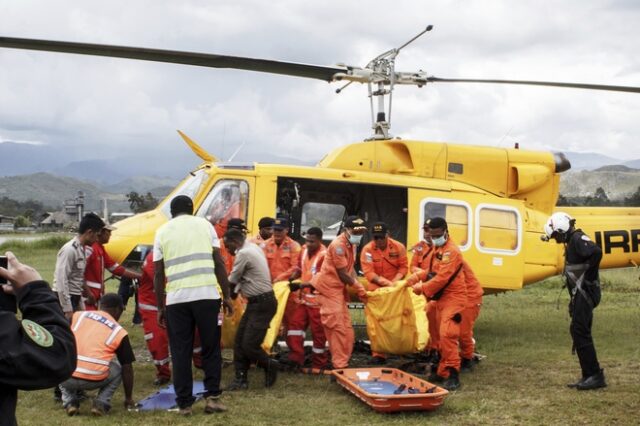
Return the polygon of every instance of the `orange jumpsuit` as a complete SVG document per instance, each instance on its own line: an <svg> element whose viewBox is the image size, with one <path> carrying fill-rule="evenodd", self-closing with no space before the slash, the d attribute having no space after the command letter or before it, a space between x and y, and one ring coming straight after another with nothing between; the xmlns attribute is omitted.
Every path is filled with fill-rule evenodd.
<svg viewBox="0 0 640 426"><path fill-rule="evenodd" d="M460 325L464 311L467 305L467 291L463 267L463 259L458 247L449 238L443 246L434 248L432 256L433 256L432 272L436 274L433 278L422 284L422 292L428 299L432 297L450 281L451 277L455 276L451 282L446 288L437 303L436 309L440 324L439 331L441 360L438 366L437 374L441 377L448 378L450 373L448 368L454 368L456 372L460 370L460 357L458 349L460 334ZM422 281L426 280L427 271L417 273Z"/></svg>
<svg viewBox="0 0 640 426"><path fill-rule="evenodd" d="M460 329L460 358L471 359L475 351L475 344L473 338L473 330L474 324L479 314L482 302L483 293L483 289L472 270L466 261L463 261L463 273L464 271L468 298L466 307L463 314Z"/></svg>
<svg viewBox="0 0 640 426"><path fill-rule="evenodd" d="M382 287L373 282L378 276L380 276L392 282L397 280L396 277L400 275L402 279L408 271L408 263L405 246L401 243L391 238L387 238L387 245L384 250L380 250L376 245L375 241L371 241L363 247L360 257L361 265L364 275L368 282L368 290L373 291ZM372 351L372 357L386 358L386 354Z"/></svg>
<svg viewBox="0 0 640 426"><path fill-rule="evenodd" d="M413 273L424 271L428 274L432 267L432 252L433 246L428 244L424 241L419 241L412 249L413 254L411 259L410 268L410 272ZM426 313L428 321L429 333L429 341L425 350L428 351L434 350L439 351L439 321L437 307L437 301L432 300L427 302L426 309Z"/></svg>
<svg viewBox="0 0 640 426"><path fill-rule="evenodd" d="M347 303L349 299L347 288L338 275L337 269L346 269L349 273L353 272L356 255L356 246L349 242L347 235L343 233L334 239L327 249L320 272L313 277L312 284L319 293L318 300L321 320L328 342L334 368L347 368L353 348L355 338Z"/></svg>
<svg viewBox="0 0 640 426"><path fill-rule="evenodd" d="M280 281L287 280L298 267L301 249L300 245L286 235L279 247L275 242L273 237L267 240L263 249L266 255L271 275L271 279L273 283Z"/></svg>
<svg viewBox="0 0 640 426"><path fill-rule="evenodd" d="M363 247L360 258L362 268L364 275L368 282L368 291L379 289L381 287L373 282L376 277L380 276L393 282L397 275L401 275L401 279L405 276L408 270L408 263L405 246L401 243L388 237L386 249L382 250L377 248L374 241L370 242Z"/></svg>
<svg viewBox="0 0 640 426"><path fill-rule="evenodd" d="M313 342L312 351L312 368L325 368L329 360L326 350L326 338L321 321L317 295L313 288L305 287L293 293L288 298L293 304L288 320L286 341L290 351L288 356L289 360L301 366L304 364L305 357L304 350L304 340L307 327L311 328ZM324 260L326 249L322 244L313 256L309 256L307 248L303 247L302 254L300 258L301 282L308 285L320 269Z"/></svg>
<svg viewBox="0 0 640 426"><path fill-rule="evenodd" d="M262 238L262 237L258 232L258 234L250 239L248 241L259 246L260 248L264 250L266 246L266 241L268 241Z"/></svg>
<svg viewBox="0 0 640 426"><path fill-rule="evenodd" d="M230 274L233 267L235 256L233 255L227 250L225 245L221 237L219 237L220 247L220 254L223 260L225 267L225 269L228 276Z"/></svg>

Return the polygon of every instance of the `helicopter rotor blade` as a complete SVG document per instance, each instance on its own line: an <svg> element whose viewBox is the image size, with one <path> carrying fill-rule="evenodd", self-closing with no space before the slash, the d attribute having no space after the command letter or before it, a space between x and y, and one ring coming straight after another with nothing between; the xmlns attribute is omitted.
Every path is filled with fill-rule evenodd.
<svg viewBox="0 0 640 426"><path fill-rule="evenodd" d="M339 73L344 74L349 72L348 67L334 67L261 59L223 55L144 48L71 42L6 37L0 37L0 47L33 50L122 58L216 68L229 68L317 79L329 82L334 81L334 75Z"/></svg>
<svg viewBox="0 0 640 426"><path fill-rule="evenodd" d="M506 84L525 85L546 86L597 90L610 91L625 92L640 93L640 87L606 85L558 82L536 81L514 80L480 79L456 79L440 78L432 76L427 78L427 82L463 83L485 83Z"/></svg>

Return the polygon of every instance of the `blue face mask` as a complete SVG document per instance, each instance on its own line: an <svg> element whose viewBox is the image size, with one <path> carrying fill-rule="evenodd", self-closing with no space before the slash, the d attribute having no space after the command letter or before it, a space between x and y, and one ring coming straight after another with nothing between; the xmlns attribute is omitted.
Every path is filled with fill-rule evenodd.
<svg viewBox="0 0 640 426"><path fill-rule="evenodd" d="M446 242L447 241L446 234L445 234L440 237L436 238L433 238L432 241L434 246L439 247L443 246Z"/></svg>
<svg viewBox="0 0 640 426"><path fill-rule="evenodd" d="M356 235L350 234L349 237L349 242L354 245L359 245L361 241L362 237L362 235Z"/></svg>

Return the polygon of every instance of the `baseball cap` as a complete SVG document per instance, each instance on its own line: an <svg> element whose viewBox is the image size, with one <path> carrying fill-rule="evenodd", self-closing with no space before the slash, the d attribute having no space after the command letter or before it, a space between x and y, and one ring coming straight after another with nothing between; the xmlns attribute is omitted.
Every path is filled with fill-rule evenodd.
<svg viewBox="0 0 640 426"><path fill-rule="evenodd" d="M230 218L227 223L227 227L228 229L232 229L247 230L247 228L243 219L237 218Z"/></svg>
<svg viewBox="0 0 640 426"><path fill-rule="evenodd" d="M365 231L366 229L366 223L363 219L359 217L354 215L355 216L350 216L345 219L343 226L346 228L357 229L364 228Z"/></svg>
<svg viewBox="0 0 640 426"><path fill-rule="evenodd" d="M448 228L447 223L445 219L441 217L436 217L429 220L429 228L432 229L442 229L447 230Z"/></svg>
<svg viewBox="0 0 640 426"><path fill-rule="evenodd" d="M104 224L106 225L102 228L107 230L109 231L113 231L117 229L116 227L110 224Z"/></svg>
<svg viewBox="0 0 640 426"><path fill-rule="evenodd" d="M388 228L385 222L375 222L371 228L371 231L372 235L386 235Z"/></svg>
<svg viewBox="0 0 640 426"><path fill-rule="evenodd" d="M275 230L279 230L288 229L288 222L287 218L286 218L280 217L282 218L276 218L273 223L273 229Z"/></svg>

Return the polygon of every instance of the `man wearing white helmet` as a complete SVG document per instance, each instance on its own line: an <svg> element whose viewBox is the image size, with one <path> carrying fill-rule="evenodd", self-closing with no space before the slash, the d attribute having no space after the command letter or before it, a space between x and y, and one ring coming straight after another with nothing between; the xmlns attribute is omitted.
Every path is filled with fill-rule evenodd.
<svg viewBox="0 0 640 426"><path fill-rule="evenodd" d="M581 390L588 390L606 387L605 377L598 361L591 333L593 317L593 309L600 303L601 293L599 282L598 270L602 255L602 250L586 235L579 229L575 229L575 219L563 212L556 212L548 220L544 228L546 235L545 240L553 239L558 243L565 244L565 263L564 274L571 299L569 305L569 312L571 316L570 330L573 342L573 348L578 356L582 372L582 378L576 382L567 386Z"/></svg>

